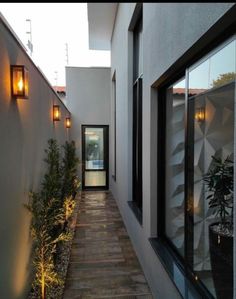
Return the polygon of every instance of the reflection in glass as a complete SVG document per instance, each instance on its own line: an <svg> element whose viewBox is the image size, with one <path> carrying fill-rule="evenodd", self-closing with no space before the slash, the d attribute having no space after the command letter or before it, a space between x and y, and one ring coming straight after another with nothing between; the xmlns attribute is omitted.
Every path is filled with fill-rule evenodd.
<svg viewBox="0 0 236 299"><path fill-rule="evenodd" d="M184 172L185 140L184 116L185 108L185 78L179 82L169 87L167 91L166 114L167 123L166 124L166 184L165 188L166 194L166 209L165 207L166 215L166 234L167 236L175 246L182 256L184 253Z"/></svg>
<svg viewBox="0 0 236 299"><path fill-rule="evenodd" d="M189 74L189 103L192 113L189 117L195 118L194 125L194 140L190 141L194 144L193 168L194 172L193 184L194 206L193 212L194 226L193 270L212 294L216 298L233 298L233 256L232 258L233 246L232 237L227 243L228 248L225 252L226 243L223 243L223 237L216 233L210 238L210 231L209 226L213 223L219 221L219 217L215 216L214 209L209 209L209 201L207 197L210 194L205 185L203 179L203 175L209 171L213 162L212 156L223 159L229 157L233 161L234 127L234 109L235 87L235 40L192 70Z"/></svg>
<svg viewBox="0 0 236 299"><path fill-rule="evenodd" d="M86 162L85 160L86 166L86 170L104 169L104 147L103 132L103 128L86 128L85 135L85 142Z"/></svg>
<svg viewBox="0 0 236 299"><path fill-rule="evenodd" d="M200 64L191 68L189 75L189 96L199 94L208 90L212 88L218 87L227 83L234 81L236 76L235 66L236 62L235 53L235 41L233 41L220 50Z"/></svg>

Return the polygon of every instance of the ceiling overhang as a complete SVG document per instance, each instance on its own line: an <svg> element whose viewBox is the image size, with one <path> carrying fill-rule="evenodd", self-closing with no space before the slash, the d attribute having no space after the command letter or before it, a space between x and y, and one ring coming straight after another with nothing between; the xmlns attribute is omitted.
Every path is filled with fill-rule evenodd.
<svg viewBox="0 0 236 299"><path fill-rule="evenodd" d="M118 3L87 3L88 13L89 40L89 48L93 50L110 50L111 46L111 40L116 14Z"/></svg>

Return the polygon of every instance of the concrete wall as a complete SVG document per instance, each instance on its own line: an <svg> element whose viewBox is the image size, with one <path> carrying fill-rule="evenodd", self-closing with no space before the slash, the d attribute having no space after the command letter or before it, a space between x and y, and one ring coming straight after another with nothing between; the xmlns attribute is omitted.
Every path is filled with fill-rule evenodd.
<svg viewBox="0 0 236 299"><path fill-rule="evenodd" d="M132 199L131 195L132 181L132 105L132 34L128 29L135 7L135 3L119 3L115 26L113 33L111 49L111 74L116 73L117 131L117 165L116 182L111 179L111 190L116 199L140 261L150 285L155 298L180 298L179 294L150 244L148 238L156 235L157 221L157 193L156 189L157 159L157 98L156 89L151 87L158 78L180 57L221 17L228 11L233 4L227 3L143 3L143 130L143 225L141 226L126 202Z"/></svg>
<svg viewBox="0 0 236 299"><path fill-rule="evenodd" d="M81 125L110 125L110 104L111 100L110 72L110 68L104 67L93 67L89 68L83 67L66 67L66 88L67 106L72 114L72 124L71 133L74 140L75 140L79 158L82 160L81 143ZM81 174L81 162L80 164L80 176Z"/></svg>
<svg viewBox="0 0 236 299"><path fill-rule="evenodd" d="M43 160L45 156L44 150L47 146L47 140L50 138L56 138L59 144L63 144L69 137L68 129L65 128L64 119L69 113L49 84L38 70L8 27L0 15L0 123L0 136L1 144L0 167L0 186L1 194L0 201L1 205L0 210L0 295L1 299L15 299L26 298L26 293L30 287L29 282L29 277L30 269L29 262L31 243L29 231L30 219L30 215L22 205L28 202L28 194L30 190L38 190L41 179L45 169L45 164ZM29 100L16 99L11 99L10 81L10 64L17 65L25 65L29 72ZM58 104L61 106L62 120L54 125L52 118L52 108L53 104Z"/></svg>

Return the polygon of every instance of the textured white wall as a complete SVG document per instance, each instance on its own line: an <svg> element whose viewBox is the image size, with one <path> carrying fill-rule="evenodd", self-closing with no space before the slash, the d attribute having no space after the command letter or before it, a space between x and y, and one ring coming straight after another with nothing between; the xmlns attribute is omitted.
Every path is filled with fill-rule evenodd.
<svg viewBox="0 0 236 299"><path fill-rule="evenodd" d="M83 67L66 67L66 83L67 105L72 114L72 123L71 134L76 143L80 160L82 160L81 143L81 125L110 125L110 119L111 87L111 77L110 68L104 67L93 67L89 68ZM81 166L80 168L80 177L81 175Z"/></svg>
<svg viewBox="0 0 236 299"><path fill-rule="evenodd" d="M64 107L55 93L33 64L31 60L24 52L8 29L4 26L3 22L0 17L0 123L0 138L1 142L0 159L0 188L1 192L0 203L1 203L0 212L0 297L4 299L14 299L27 298L25 293L29 287L28 279L29 277L29 260L31 245L29 231L30 219L29 214L23 206L23 204L28 202L28 193L31 189L36 191L39 187L40 181L44 172L45 163L43 161L45 155L44 150L47 146L47 140L50 138L56 138L59 144L64 143L69 137L68 133L63 120L54 125L52 119L52 107L53 103L60 105L62 110L62 119L69 115L69 111ZM20 99L16 100L11 98L10 85L10 64L24 65L28 68L29 74L29 100L24 100Z"/></svg>
<svg viewBox="0 0 236 299"><path fill-rule="evenodd" d="M156 89L151 87L158 78L205 33L233 4L227 3L212 4L208 3L176 3L143 3L143 10L143 126L143 226L139 224L126 201L132 200L132 161L132 53L132 33L128 31L129 26L135 6L135 3L119 3L115 26L113 33L111 51L111 73L116 73L117 129L117 165L116 182L111 179L111 190L116 199L139 258L155 298L180 298L179 294L150 245L148 238L156 235L157 219L157 193L156 189L157 181L157 94Z"/></svg>

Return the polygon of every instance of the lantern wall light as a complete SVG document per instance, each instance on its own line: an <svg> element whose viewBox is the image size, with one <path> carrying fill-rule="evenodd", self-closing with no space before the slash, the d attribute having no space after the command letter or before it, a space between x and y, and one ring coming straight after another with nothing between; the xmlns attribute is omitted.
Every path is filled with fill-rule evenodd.
<svg viewBox="0 0 236 299"><path fill-rule="evenodd" d="M53 105L53 121L60 121L61 114L60 107L59 105Z"/></svg>
<svg viewBox="0 0 236 299"><path fill-rule="evenodd" d="M72 118L68 117L66 119L66 128L71 128L71 119Z"/></svg>
<svg viewBox="0 0 236 299"><path fill-rule="evenodd" d="M12 97L17 98L21 98L28 99L29 84L28 81L28 71L25 66L21 65L11 65L11 89Z"/></svg>

